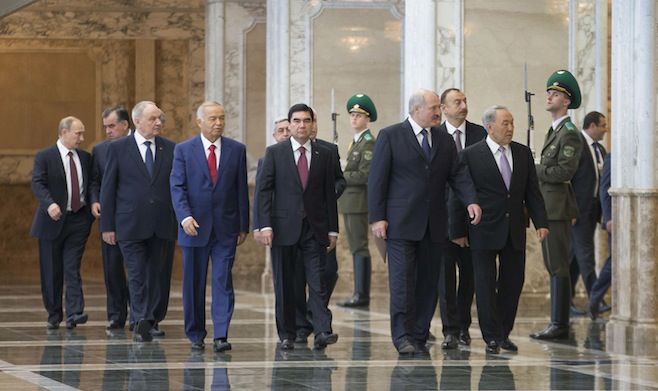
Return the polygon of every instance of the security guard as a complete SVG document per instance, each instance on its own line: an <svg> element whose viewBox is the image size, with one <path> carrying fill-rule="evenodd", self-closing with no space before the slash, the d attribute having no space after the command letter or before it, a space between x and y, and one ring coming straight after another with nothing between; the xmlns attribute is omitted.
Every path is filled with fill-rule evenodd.
<svg viewBox="0 0 658 391"><path fill-rule="evenodd" d="M550 235L542 243L542 252L545 265L550 275L551 311L551 322L544 330L530 334L531 338L544 340L565 339L569 338L569 316L571 291L569 268L570 270L571 231L572 223L578 216L578 210L574 193L570 182L578 167L582 146L580 133L567 114L567 110L579 108L581 101L581 95L578 83L572 74L565 70L558 70L550 76L547 82L547 110L551 113L553 122L548 132L541 154L541 162L536 167L541 191L544 198L548 215Z"/></svg>
<svg viewBox="0 0 658 391"><path fill-rule="evenodd" d="M371 259L368 245L367 184L375 143L375 139L368 128L370 123L377 120L377 112L375 106L370 97L364 94L358 94L351 97L347 102L347 110L350 114L350 121L355 133L348 151L347 164L344 171L344 175L347 186L338 203L339 212L343 214L346 235L353 258L354 292L352 298L337 304L344 307L364 307L369 305L371 273Z"/></svg>

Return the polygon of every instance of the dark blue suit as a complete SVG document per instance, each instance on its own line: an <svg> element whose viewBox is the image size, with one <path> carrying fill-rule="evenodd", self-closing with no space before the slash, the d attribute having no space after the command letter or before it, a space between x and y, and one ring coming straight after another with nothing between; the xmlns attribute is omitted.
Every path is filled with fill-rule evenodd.
<svg viewBox="0 0 658 391"><path fill-rule="evenodd" d="M30 234L39 239L39 255L42 297L48 316L48 323L58 324L63 320L62 297L63 285L66 281L66 313L68 318L83 312L84 302L80 272L81 261L93 220L89 206L89 187L91 180L91 155L85 151L76 149L81 164L83 193L87 204L76 213L67 212L68 191L66 174L58 146L54 146L36 153L32 175L32 190L38 201L38 206L34 216ZM54 203L58 205L62 213L61 219L54 221L47 212L49 206Z"/></svg>
<svg viewBox="0 0 658 391"><path fill-rule="evenodd" d="M174 142L158 136L154 137L156 151L152 177L148 172L133 134L110 143L107 154L107 161L101 187L102 232L115 232L124 257L128 273L131 308L136 321L160 322L165 317L168 303L171 273L173 261L173 248L176 237L176 222L171 201L169 178L173 160Z"/></svg>
<svg viewBox="0 0 658 391"><path fill-rule="evenodd" d="M122 325L126 322L128 310L129 296L128 286L125 273L123 256L118 245L110 245L101 240L104 277L106 288L106 294L107 318L109 321L114 320L118 322ZM93 147L92 154L94 179L90 185L90 193L91 203L100 202L100 187L107 160L107 150L112 140L107 140Z"/></svg>
<svg viewBox="0 0 658 391"><path fill-rule="evenodd" d="M446 183L450 185L465 205L478 203L473 183L464 165L459 163L454 140L445 132L436 127L431 129L432 145L430 159L426 158L409 121L405 121L382 129L377 138L368 184L369 223L388 220L387 243L389 274L391 329L393 341L397 348L405 338L423 346L427 339L431 320L438 300L438 286L442 260L442 253L447 241Z"/></svg>
<svg viewBox="0 0 658 391"><path fill-rule="evenodd" d="M185 333L192 342L202 342L207 333L205 327L205 297L208 266L208 258L212 258L212 316L214 328L213 338L226 338L234 307L234 296L231 271L235 257L238 234L248 232L249 224L247 177L246 170L246 153L244 145L229 138L221 137L221 142L216 185L211 180L205 150L200 135L177 145L174 152L174 162L170 178L172 200L178 223L178 241L183 253L183 297ZM191 216L199 225L197 236L190 236L185 233L180 223L186 218Z"/></svg>
<svg viewBox="0 0 658 391"><path fill-rule="evenodd" d="M612 250L611 243L611 235L609 231L607 235L609 251L610 252L601 270L597 279L593 285L590 294L590 308L597 308L604 297L611 284L611 254ZM600 179L599 194L601 204L602 226L605 230L608 221L612 220L612 210L611 197L608 192L611 186L611 156L609 153L604 160L602 174Z"/></svg>

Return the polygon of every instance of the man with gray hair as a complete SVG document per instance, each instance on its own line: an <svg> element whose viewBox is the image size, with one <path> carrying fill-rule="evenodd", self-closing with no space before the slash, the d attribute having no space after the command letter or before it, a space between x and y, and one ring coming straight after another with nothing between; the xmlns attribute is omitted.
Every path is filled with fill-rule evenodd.
<svg viewBox="0 0 658 391"><path fill-rule="evenodd" d="M110 245L119 244L126 263L129 285L131 309L137 322L134 338L136 342L151 341L154 325L164 318L162 303L168 300L170 280L163 280L162 275L170 275L172 248L176 238L176 222L172 207L169 180L173 159L174 143L158 135L162 128L161 111L154 102L143 101L136 104L132 111L135 132L110 144L107 155L107 162L102 182L100 199L103 216L101 227L103 240Z"/></svg>
<svg viewBox="0 0 658 391"><path fill-rule="evenodd" d="M467 236L471 248L479 323L486 346L486 353L497 354L500 350L517 351L517 346L508 338L513 327L524 280L526 235L526 218L523 212L526 208L536 228L537 237L541 242L548 234L548 225L543 198L540 191L532 153L528 147L512 141L514 126L512 114L504 106L494 106L484 111L483 122L488 134L485 139L463 150L460 154L461 161L465 164L473 180L484 218L476 228L468 225L466 220L458 217L463 206L456 200L451 200L450 207L451 225L450 230L459 236L452 241L464 247ZM498 257L500 266L495 265Z"/></svg>
<svg viewBox="0 0 658 391"><path fill-rule="evenodd" d="M41 286L43 302L48 314L47 328L51 330L59 328L59 324L63 320L62 293L64 282L66 285L66 326L70 329L87 322L88 316L84 312L84 301L80 271L82 257L90 231L93 218L90 211L90 201L89 188L92 177L90 153L78 148L84 139L85 126L81 121L74 117L65 117L59 123L57 144L38 152L35 157L32 175L32 190L38 202L30 234L38 238Z"/></svg>
<svg viewBox="0 0 658 391"><path fill-rule="evenodd" d="M439 97L434 91L418 90L409 99L409 117L401 123L395 124L381 130L377 139L368 182L368 199L369 219L374 236L387 241L389 276L391 332L394 345L400 354L425 353L431 320L437 304L439 278L442 265L442 249L447 240L446 184L450 185L467 208L472 224L478 224L481 214L472 180L465 167L459 164L455 143L447 132L441 132L438 127L441 117Z"/></svg>

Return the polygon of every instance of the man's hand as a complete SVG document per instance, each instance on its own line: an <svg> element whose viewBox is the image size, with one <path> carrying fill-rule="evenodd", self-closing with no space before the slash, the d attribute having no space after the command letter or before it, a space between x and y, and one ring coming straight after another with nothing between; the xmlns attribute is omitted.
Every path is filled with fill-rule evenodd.
<svg viewBox="0 0 658 391"><path fill-rule="evenodd" d="M482 215L482 211L479 205L477 204L468 204L467 209L468 213L471 220L471 224L476 225L480 222Z"/></svg>
<svg viewBox="0 0 658 391"><path fill-rule="evenodd" d="M381 239L387 239L387 232L388 222L385 220L379 220L381 221L374 222L371 227L371 230L374 236Z"/></svg>
<svg viewBox="0 0 658 391"><path fill-rule="evenodd" d="M571 221L571 225L574 226L576 224L577 220L577 218L573 218Z"/></svg>
<svg viewBox="0 0 658 391"><path fill-rule="evenodd" d="M116 235L114 231L110 231L112 232L103 232L102 234L102 238L104 242L110 245L115 245L117 244L116 239Z"/></svg>
<svg viewBox="0 0 658 391"><path fill-rule="evenodd" d="M91 206L91 210L92 214L95 218L99 218L101 214L101 206L99 202L93 202Z"/></svg>
<svg viewBox="0 0 658 391"><path fill-rule="evenodd" d="M458 245L462 248L469 247L468 237L459 237L461 238L452 239L452 242Z"/></svg>
<svg viewBox="0 0 658 391"><path fill-rule="evenodd" d="M606 224L606 231L612 234L613 230L613 222L612 220L608 220Z"/></svg>
<svg viewBox="0 0 658 391"><path fill-rule="evenodd" d="M244 243L245 240L247 236L247 232L240 232L237 239L237 246L239 246Z"/></svg>
<svg viewBox="0 0 658 391"><path fill-rule="evenodd" d="M546 228L540 228L536 230L537 238L541 241L543 241L549 234L550 233L548 229Z"/></svg>
<svg viewBox="0 0 658 391"><path fill-rule="evenodd" d="M331 252L334 248L335 249L337 241L337 237L332 235L329 235L328 237L329 241L329 245L327 248L327 253Z"/></svg>
<svg viewBox="0 0 658 391"><path fill-rule="evenodd" d="M62 214L61 210L58 204L54 203L53 203L48 207L47 211L49 215L52 220L57 221L61 218Z"/></svg>
<svg viewBox="0 0 658 391"><path fill-rule="evenodd" d="M196 236L198 235L197 228L199 228L199 226L195 219L192 217L190 217L182 223L182 227L185 233L189 236Z"/></svg>
<svg viewBox="0 0 658 391"><path fill-rule="evenodd" d="M258 239L261 244L268 247L271 247L273 239L273 231L271 230L260 231L260 238Z"/></svg>

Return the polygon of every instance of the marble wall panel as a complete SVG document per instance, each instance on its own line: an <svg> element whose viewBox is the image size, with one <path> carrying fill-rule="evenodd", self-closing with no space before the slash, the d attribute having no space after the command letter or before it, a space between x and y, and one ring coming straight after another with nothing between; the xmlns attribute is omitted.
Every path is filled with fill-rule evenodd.
<svg viewBox="0 0 658 391"><path fill-rule="evenodd" d="M440 92L448 88L456 87L461 89L463 84L463 0L438 0L436 6L437 10L436 19L437 30L436 37L437 44L436 77L436 89Z"/></svg>

